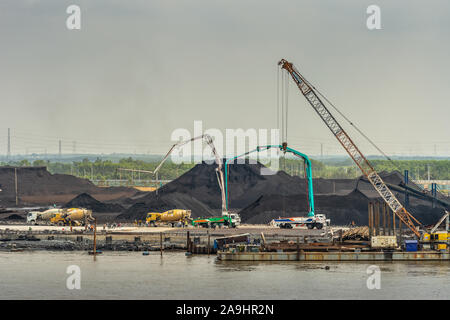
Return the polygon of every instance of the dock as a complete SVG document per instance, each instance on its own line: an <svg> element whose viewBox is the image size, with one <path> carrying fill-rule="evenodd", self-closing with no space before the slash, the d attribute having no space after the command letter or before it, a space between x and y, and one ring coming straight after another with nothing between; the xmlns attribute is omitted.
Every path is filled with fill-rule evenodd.
<svg viewBox="0 0 450 320"><path fill-rule="evenodd" d="M450 253L446 252L432 251L408 252L398 251L388 252L243 252L219 251L217 254L219 260L226 261L354 261L365 261L369 262L374 261L450 261Z"/></svg>

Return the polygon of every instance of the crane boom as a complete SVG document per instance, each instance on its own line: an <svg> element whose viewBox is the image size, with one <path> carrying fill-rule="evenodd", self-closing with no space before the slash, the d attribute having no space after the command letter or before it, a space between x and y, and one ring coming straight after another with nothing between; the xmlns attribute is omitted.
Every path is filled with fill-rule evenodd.
<svg viewBox="0 0 450 320"><path fill-rule="evenodd" d="M362 153L330 112L316 93L313 86L296 70L292 63L282 59L278 64L289 73L296 84L304 96L344 148L369 181L380 195L402 222L406 224L416 236L420 238L420 234L416 228L411 218L415 219L403 206L398 200Z"/></svg>
<svg viewBox="0 0 450 320"><path fill-rule="evenodd" d="M213 154L214 154L217 166L216 170L216 174L219 186L221 191L222 203L222 214L226 213L226 209L224 185L224 178L222 170L222 160L217 151L214 145L213 140L211 136L207 134L205 134L198 136L194 137L188 140L181 141L173 145L153 172L153 174L156 174L172 152L176 149L186 144L199 139L204 139L211 149Z"/></svg>

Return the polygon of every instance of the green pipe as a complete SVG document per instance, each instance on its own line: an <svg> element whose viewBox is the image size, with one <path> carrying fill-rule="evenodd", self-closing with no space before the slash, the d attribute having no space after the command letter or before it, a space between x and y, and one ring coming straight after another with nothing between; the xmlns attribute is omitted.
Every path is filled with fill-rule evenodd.
<svg viewBox="0 0 450 320"><path fill-rule="evenodd" d="M308 190L309 210L308 217L314 216L315 212L314 207L314 202L313 189L312 176L311 163L308 156L292 148L286 147L286 151L292 153L297 156L303 158L306 164L306 172L308 183ZM254 152L258 152L272 148L277 148L283 151L283 145L267 145L265 146L259 146L255 149L234 157L230 158L225 161L225 187L226 207L227 212L228 210L228 163L236 159Z"/></svg>

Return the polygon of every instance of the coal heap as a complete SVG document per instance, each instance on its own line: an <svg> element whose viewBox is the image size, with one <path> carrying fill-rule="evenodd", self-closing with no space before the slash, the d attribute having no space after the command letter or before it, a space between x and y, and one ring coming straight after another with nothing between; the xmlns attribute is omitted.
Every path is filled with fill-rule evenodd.
<svg viewBox="0 0 450 320"><path fill-rule="evenodd" d="M13 215L9 215L8 217L3 218L3 220L22 220L26 219L24 217L17 214L11 214Z"/></svg>
<svg viewBox="0 0 450 320"><path fill-rule="evenodd" d="M96 186L88 180L65 174L52 174L48 172L46 167L18 167L4 166L0 168L0 189L3 189L0 193L0 203L3 205L15 205L15 171L17 174L18 196L21 203L34 204L44 204L55 203L56 199L65 199L64 202L78 194L85 193L100 195L104 195L105 198L113 198L132 195L136 190L130 188L120 187L101 188Z"/></svg>
<svg viewBox="0 0 450 320"><path fill-rule="evenodd" d="M94 198L90 195L86 193L82 193L74 198L63 206L63 208L72 208L74 207L90 209L94 212L103 213L122 212L125 208L119 204L115 204L111 203L112 204L103 203Z"/></svg>
<svg viewBox="0 0 450 320"><path fill-rule="evenodd" d="M314 192L315 214L324 214L331 219L333 225L346 225L353 221L357 224L362 225L368 225L368 219L367 209L369 201L382 201L382 199L370 183L365 177L362 176L356 179L315 179L314 184ZM243 209L239 212L244 223L267 223L274 219L281 217L303 216L307 214L308 210L308 202L305 194L287 196L278 194L262 195L257 201L256 201ZM431 202L420 198L415 197L410 194L410 198L407 210L424 225L433 224L442 216L444 207L439 205L433 206ZM385 182L397 186L403 182L403 176L398 172L381 172L380 175ZM400 202L404 205L405 196L403 192L398 192L391 190ZM409 186L419 191L419 187L410 182ZM348 191L350 186L354 186L354 190Z"/></svg>
<svg viewBox="0 0 450 320"><path fill-rule="evenodd" d="M229 203L230 207L241 208L246 206L257 199L263 194L281 193L290 195L293 194L306 193L306 185L300 181L298 177L292 177L284 172L280 171L272 175L260 175L261 169L265 168L260 162L250 163L247 161L244 163L233 163L228 165L228 173ZM181 176L159 189L160 194L179 193L185 193L199 200L212 209L221 209L221 195L215 171L218 166L214 163L210 164L203 162L198 164Z"/></svg>
<svg viewBox="0 0 450 320"><path fill-rule="evenodd" d="M307 198L305 194L287 196L276 194L274 195L266 195L262 196L255 202L251 204L239 212L244 223L256 224L267 223L274 219L282 217L305 216L308 212L309 206ZM315 195L315 213L325 214L331 219L333 224L347 224L353 221L363 223L367 220L367 214L368 198L362 193L356 189L345 195Z"/></svg>
<svg viewBox="0 0 450 320"><path fill-rule="evenodd" d="M76 191L83 192L95 192L98 188L87 179L81 179L70 175L56 174L52 174L47 171L46 167L17 167L17 177L19 189L21 195L37 195L60 194L68 193ZM2 196L15 196L15 168L6 166L7 167L0 167L0 179L2 187Z"/></svg>
<svg viewBox="0 0 450 320"><path fill-rule="evenodd" d="M258 162L252 163L247 162L230 164L228 168L229 174L229 208L239 211L244 223L267 223L274 218L282 216L296 216L306 214L308 209L306 179L295 176L291 176L282 171L276 173L272 175L260 175L261 169L265 167ZM131 207L118 217L124 219L142 219L150 210L159 212L176 208L192 210L192 217L215 215L219 213L221 208L221 196L215 171L217 167L215 163L210 164L202 162L178 178L160 188L157 192L153 192L128 201ZM313 179L316 213L326 214L331 220L333 224L349 224L352 220L357 224L366 224L368 201L381 200L378 194L366 178L362 176L356 179ZM442 214L442 207L433 208L430 202L410 195L410 212L423 223L432 223L438 220ZM403 176L398 172L381 172L380 175L386 182L397 186L403 183ZM400 202L404 200L403 193L394 192ZM408 185L420 191L413 183Z"/></svg>
<svg viewBox="0 0 450 320"><path fill-rule="evenodd" d="M213 210L199 200L186 193L171 192L171 193L161 192L161 188L158 193L154 192L148 194L117 217L118 219L125 220L141 220L145 218L148 212L162 212L173 209L185 209L193 211L191 217L210 216L214 215Z"/></svg>
<svg viewBox="0 0 450 320"><path fill-rule="evenodd" d="M126 219L142 219L147 212L154 211L159 212L172 209L179 208L192 210L193 217L218 215L222 206L220 189L217 181L216 172L217 164L203 162L198 164L181 176L160 188L157 192L153 192L143 197L137 198L131 202L132 206L117 218ZM297 177L292 177L283 172L278 172L272 175L260 175L261 169L265 167L258 162L249 163L247 159L244 163L233 163L228 165L229 175L229 203L234 206L243 207L258 199L262 194L281 192L287 194L306 193L305 189L299 182Z"/></svg>

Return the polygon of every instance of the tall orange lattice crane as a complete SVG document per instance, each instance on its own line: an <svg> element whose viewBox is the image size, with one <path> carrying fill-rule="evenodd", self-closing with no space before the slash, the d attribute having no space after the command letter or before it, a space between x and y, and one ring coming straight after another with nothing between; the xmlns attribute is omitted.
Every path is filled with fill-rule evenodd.
<svg viewBox="0 0 450 320"><path fill-rule="evenodd" d="M389 189L375 170L341 126L323 103L316 92L316 90L295 68L292 63L282 59L278 64L281 68L286 70L290 75L304 96L341 144L369 181L395 214L404 224L408 226L415 235L420 239L420 234L412 220L420 224L403 206Z"/></svg>

